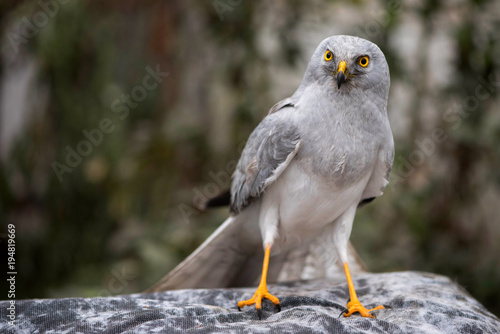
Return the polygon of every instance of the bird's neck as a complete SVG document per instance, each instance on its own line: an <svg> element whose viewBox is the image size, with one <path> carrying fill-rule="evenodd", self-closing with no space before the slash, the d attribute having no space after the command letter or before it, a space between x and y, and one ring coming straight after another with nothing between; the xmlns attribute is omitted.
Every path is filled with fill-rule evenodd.
<svg viewBox="0 0 500 334"><path fill-rule="evenodd" d="M297 104L306 103L309 105L315 105L319 107L321 103L335 104L337 110L359 110L369 104L373 107L369 109L374 109L383 114L386 114L387 106L387 93L385 92L381 94L376 92L372 89L364 89L353 87L348 87L351 89L338 89L335 85L313 83L306 86L301 85L294 94L292 98ZM305 100L311 100L306 102Z"/></svg>

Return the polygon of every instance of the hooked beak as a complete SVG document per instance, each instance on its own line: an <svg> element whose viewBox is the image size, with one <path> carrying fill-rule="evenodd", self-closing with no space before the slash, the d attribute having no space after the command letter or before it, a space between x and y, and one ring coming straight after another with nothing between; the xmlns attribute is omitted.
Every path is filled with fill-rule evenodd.
<svg viewBox="0 0 500 334"><path fill-rule="evenodd" d="M337 76L337 81L338 89L340 89L341 85L345 80L346 79L345 72L346 74L347 65L345 61L341 61L338 65Z"/></svg>

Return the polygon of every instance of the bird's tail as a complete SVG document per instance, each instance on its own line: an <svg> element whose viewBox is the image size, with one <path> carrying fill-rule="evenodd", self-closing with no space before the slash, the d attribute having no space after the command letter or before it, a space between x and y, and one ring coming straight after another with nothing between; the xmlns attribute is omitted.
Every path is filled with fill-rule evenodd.
<svg viewBox="0 0 500 334"><path fill-rule="evenodd" d="M235 234L234 228L236 223L234 217L229 217L212 235L187 258L146 292L152 292L176 289L201 288L211 288L224 287L231 283L232 276L236 274L235 268L239 267L239 264L244 261L246 256L237 252L236 245L230 242L234 242Z"/></svg>
<svg viewBox="0 0 500 334"><path fill-rule="evenodd" d="M204 288L217 288L251 286L257 284L261 274L263 257L262 243L252 247L242 247L242 221L239 215L230 217L200 246L187 258L146 292L154 292L177 289ZM342 264L337 263L332 231L327 230L311 243L292 250L271 256L268 277L268 283L307 279L336 278L343 277ZM349 245L349 263L352 273L366 271L365 267L353 247Z"/></svg>

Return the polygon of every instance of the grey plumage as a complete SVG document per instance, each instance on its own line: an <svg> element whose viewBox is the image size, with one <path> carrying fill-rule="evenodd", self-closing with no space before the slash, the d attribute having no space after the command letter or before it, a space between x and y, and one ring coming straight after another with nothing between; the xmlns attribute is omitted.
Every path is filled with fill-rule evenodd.
<svg viewBox="0 0 500 334"><path fill-rule="evenodd" d="M272 245L269 281L285 280L295 278L314 278L329 277L338 271L338 265L331 258L338 258L342 263L349 260L353 272L364 270L362 265L355 266L356 254L348 242L356 209L361 202L380 196L387 183L394 156L393 140L386 110L390 83L388 66L383 54L375 44L353 36L333 36L322 41L311 58L300 86L292 96L277 103L250 136L234 173L231 189L231 215L217 231L189 257L149 291L184 288L237 286L251 284L258 279L262 263L263 245ZM337 66L341 60L346 62L348 71L345 82L338 88ZM366 67L360 65L360 59L365 56L370 59ZM332 51L332 58L328 61L324 58L325 51ZM312 254L328 254L324 258Z"/></svg>
<svg viewBox="0 0 500 334"><path fill-rule="evenodd" d="M295 150L300 142L300 136L297 127L292 123L287 123L281 122L279 118L270 115L263 120L253 132L250 137L233 174L233 180L231 190L231 212L238 213L247 206L252 198L258 198L265 188L266 181L273 175L281 164L285 163L287 159Z"/></svg>

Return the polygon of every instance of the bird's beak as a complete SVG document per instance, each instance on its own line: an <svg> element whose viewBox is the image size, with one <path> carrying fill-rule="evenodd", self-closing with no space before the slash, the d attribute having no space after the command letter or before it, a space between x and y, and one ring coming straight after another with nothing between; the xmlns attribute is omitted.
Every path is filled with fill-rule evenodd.
<svg viewBox="0 0 500 334"><path fill-rule="evenodd" d="M347 65L345 61L341 61L340 63L339 61L337 72L337 79L338 89L340 89L341 85L345 80L346 79Z"/></svg>

